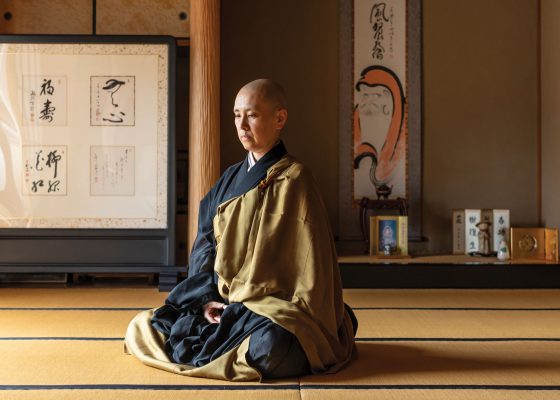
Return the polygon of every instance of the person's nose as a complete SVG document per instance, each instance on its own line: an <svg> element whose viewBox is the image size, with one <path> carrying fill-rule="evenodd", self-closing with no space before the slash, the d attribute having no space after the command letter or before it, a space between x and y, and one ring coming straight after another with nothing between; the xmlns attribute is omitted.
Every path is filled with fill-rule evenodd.
<svg viewBox="0 0 560 400"><path fill-rule="evenodd" d="M246 115L243 115L240 119L240 128L244 131L248 131L249 129L248 119Z"/></svg>

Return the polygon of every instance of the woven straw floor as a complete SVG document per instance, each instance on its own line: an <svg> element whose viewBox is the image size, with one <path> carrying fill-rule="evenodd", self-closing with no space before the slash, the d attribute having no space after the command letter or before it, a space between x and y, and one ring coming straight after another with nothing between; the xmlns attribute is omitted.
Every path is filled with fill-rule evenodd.
<svg viewBox="0 0 560 400"><path fill-rule="evenodd" d="M509 399L560 399L560 290L346 290L345 299L355 310L360 323L357 340L359 358L339 374L262 383L235 383L184 377L144 366L134 358L123 353L122 337L131 318L140 310L160 305L167 295L154 289L104 289L96 288L40 289L0 288L0 399L200 399L304 399L353 399Z"/></svg>

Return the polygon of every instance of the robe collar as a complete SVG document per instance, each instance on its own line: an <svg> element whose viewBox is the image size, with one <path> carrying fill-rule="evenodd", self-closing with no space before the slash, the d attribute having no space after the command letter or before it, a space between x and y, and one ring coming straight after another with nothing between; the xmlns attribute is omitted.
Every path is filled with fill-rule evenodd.
<svg viewBox="0 0 560 400"><path fill-rule="evenodd" d="M267 170L287 154L287 150L282 141L279 141L273 148L257 161L253 167L248 172L248 158L246 157L240 169L237 174L232 190L228 194L227 199L232 198L243 194L257 186L260 181L266 178Z"/></svg>

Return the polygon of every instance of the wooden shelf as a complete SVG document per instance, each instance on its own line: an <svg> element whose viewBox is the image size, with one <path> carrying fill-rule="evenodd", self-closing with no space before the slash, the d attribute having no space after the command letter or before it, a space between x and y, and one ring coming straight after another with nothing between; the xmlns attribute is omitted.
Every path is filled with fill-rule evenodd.
<svg viewBox="0 0 560 400"><path fill-rule="evenodd" d="M414 257L407 259L378 259L367 256L351 256L339 257L339 265L344 287L349 288L520 288L560 288L560 264L525 260L501 262L492 257L481 257L443 255L439 256L430 256Z"/></svg>
<svg viewBox="0 0 560 400"><path fill-rule="evenodd" d="M342 256L338 258L340 264L425 264L448 264L455 265L459 264L466 265L480 264L485 265L558 265L560 264L553 262L548 262L537 260L516 260L500 261L495 257L489 257L462 255L438 255L422 256L406 258L376 258L375 256L361 255L353 256Z"/></svg>

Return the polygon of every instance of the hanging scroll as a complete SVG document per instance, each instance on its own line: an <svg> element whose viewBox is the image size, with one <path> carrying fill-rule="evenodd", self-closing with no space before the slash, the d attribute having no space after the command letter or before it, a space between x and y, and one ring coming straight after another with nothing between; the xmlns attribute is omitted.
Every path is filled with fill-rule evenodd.
<svg viewBox="0 0 560 400"><path fill-rule="evenodd" d="M361 202L381 198L395 199L399 197L406 202L409 225L409 239L419 241L422 237L422 44L422 0L341 0L340 4L339 77L339 142L340 194L339 198L340 238L346 240L364 239L357 210Z"/></svg>
<svg viewBox="0 0 560 400"><path fill-rule="evenodd" d="M354 57L353 86L354 90L353 127L353 198L358 201L364 197L373 198L380 197L407 198L407 95L406 0L354 0Z"/></svg>

